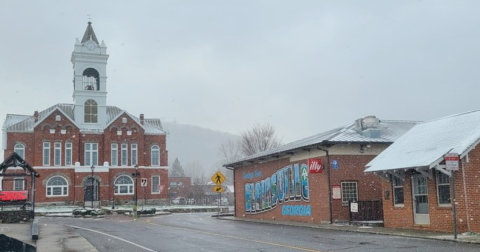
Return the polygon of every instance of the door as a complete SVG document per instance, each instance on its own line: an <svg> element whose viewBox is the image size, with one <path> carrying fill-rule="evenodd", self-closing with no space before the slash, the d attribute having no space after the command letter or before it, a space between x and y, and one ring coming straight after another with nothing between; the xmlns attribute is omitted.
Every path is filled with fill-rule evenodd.
<svg viewBox="0 0 480 252"><path fill-rule="evenodd" d="M412 178L413 188L413 200L414 222L416 224L423 225L430 224L429 216L427 184L427 177L423 175L419 174L415 174Z"/></svg>
<svg viewBox="0 0 480 252"><path fill-rule="evenodd" d="M84 202L98 201L98 181L93 178L89 178L91 179L86 180L84 184Z"/></svg>

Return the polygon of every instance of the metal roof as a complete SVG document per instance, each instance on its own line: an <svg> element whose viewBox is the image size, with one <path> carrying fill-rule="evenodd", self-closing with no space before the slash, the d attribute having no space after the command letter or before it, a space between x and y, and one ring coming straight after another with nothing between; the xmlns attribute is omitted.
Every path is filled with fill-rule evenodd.
<svg viewBox="0 0 480 252"><path fill-rule="evenodd" d="M9 132L33 132L35 126L42 121L57 109L67 116L74 122L74 112L75 106L72 104L56 104L38 113L38 120L35 124L35 119L33 115L23 115L7 114L6 119L4 123L4 128ZM160 119L145 119L144 122L143 127L145 130L145 134L165 134ZM139 118L115 106L107 106L106 109L107 116L106 121L106 126L110 124L114 120L124 112L128 114L131 118L141 125Z"/></svg>
<svg viewBox="0 0 480 252"><path fill-rule="evenodd" d="M385 171L410 168L431 168L443 161L445 153L458 153L462 158L473 148L477 145L480 140L480 110L468 112L453 115L419 124L414 127L401 137L374 159L366 165L366 172Z"/></svg>
<svg viewBox="0 0 480 252"><path fill-rule="evenodd" d="M297 151L306 148L324 144L347 143L391 143L418 123L417 121L406 121L382 120L379 124L377 129L380 131L380 137L376 138L365 136L355 130L355 123L349 124L343 127L340 127L302 139L289 143L279 147L275 148L246 157L224 165L226 167L240 166L245 162L253 162L256 160L263 159L269 156L273 157L283 155L293 151Z"/></svg>

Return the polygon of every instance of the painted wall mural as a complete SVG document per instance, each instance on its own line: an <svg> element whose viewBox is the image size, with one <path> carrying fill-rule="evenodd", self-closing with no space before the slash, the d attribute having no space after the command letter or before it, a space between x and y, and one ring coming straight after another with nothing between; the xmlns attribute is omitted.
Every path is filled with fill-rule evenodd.
<svg viewBox="0 0 480 252"><path fill-rule="evenodd" d="M245 208L246 214L254 214L269 211L282 204L282 215L289 216L311 216L311 205L283 205L283 203L290 202L299 202L297 201L309 202L309 183L308 178L309 170L307 164L294 164L279 169L270 176L262 180L248 183L245 183ZM243 176L252 179L257 176ZM256 170L253 174L258 174Z"/></svg>

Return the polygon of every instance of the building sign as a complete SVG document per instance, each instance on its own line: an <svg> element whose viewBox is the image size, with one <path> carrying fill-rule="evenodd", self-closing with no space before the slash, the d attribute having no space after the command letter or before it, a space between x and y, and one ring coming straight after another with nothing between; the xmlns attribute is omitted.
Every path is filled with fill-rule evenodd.
<svg viewBox="0 0 480 252"><path fill-rule="evenodd" d="M28 191L0 191L0 201L26 201L28 198Z"/></svg>
<svg viewBox="0 0 480 252"><path fill-rule="evenodd" d="M309 173L322 173L322 160L318 158L314 159L308 159Z"/></svg>
<svg viewBox="0 0 480 252"><path fill-rule="evenodd" d="M341 199L341 189L340 185L333 185L332 188L332 199L336 200Z"/></svg>
<svg viewBox="0 0 480 252"><path fill-rule="evenodd" d="M279 169L270 176L262 180L251 183L245 183L245 210L247 214L255 214L269 211L284 203L291 202L309 202L309 192L308 169L308 164L294 164ZM286 205L282 207L282 214L286 215L311 216L311 209L310 205L305 205Z"/></svg>
<svg viewBox="0 0 480 252"><path fill-rule="evenodd" d="M358 213L358 203L355 202L351 202L350 205L350 212L354 213Z"/></svg>
<svg viewBox="0 0 480 252"><path fill-rule="evenodd" d="M455 171L457 171L459 168L459 157L457 153L446 153L445 156L446 170Z"/></svg>
<svg viewBox="0 0 480 252"><path fill-rule="evenodd" d="M338 161L337 160L333 160L331 165L334 170L338 170Z"/></svg>
<svg viewBox="0 0 480 252"><path fill-rule="evenodd" d="M141 178L141 187L146 187L147 185L147 180L148 182L147 178Z"/></svg>

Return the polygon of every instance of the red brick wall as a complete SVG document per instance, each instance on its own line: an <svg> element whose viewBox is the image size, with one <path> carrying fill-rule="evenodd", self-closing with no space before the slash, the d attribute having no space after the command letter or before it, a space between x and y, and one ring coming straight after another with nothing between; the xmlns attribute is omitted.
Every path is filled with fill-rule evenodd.
<svg viewBox="0 0 480 252"><path fill-rule="evenodd" d="M82 182L91 176L90 172L75 172L73 165L77 162L84 165L84 149L85 143L98 143L98 166L103 166L103 162L111 163L111 143L118 143L119 153L118 159L120 163L120 144L126 142L128 146L128 162L129 168L110 168L108 172L95 172L93 176L101 181L100 190L100 200L113 200L113 191L114 179L120 174L130 174L135 171L131 166L131 143L137 143L137 149L139 170L142 178L147 178L149 182L145 190L146 199L168 199L168 170L151 168L150 147L155 144L160 146L160 166L168 166L168 154L165 135L145 135L143 128L125 113L116 120L100 134L94 134L80 133L79 129L58 110L50 115L37 125L32 133L21 133L7 132L7 148L4 152L4 156L8 157L13 151L16 143L21 143L25 145L25 160L42 176L36 180L36 202L42 203L63 202L84 202L84 187ZM57 197L46 197L46 184L49 178L55 175L61 175L69 180L68 196ZM152 175L160 175L160 185L166 185L161 193L151 193L151 179ZM50 142L50 166L43 167L43 141ZM67 141L72 143L72 166L65 168L65 145ZM61 142L61 166L54 166L54 142ZM139 200L143 198L143 190L138 179L137 190ZM132 200L134 195L115 195L123 200ZM7 190L13 186L13 182L5 181L3 190ZM127 117L127 124L122 124L122 117ZM55 121L57 114L62 118L59 122ZM117 135L117 130L122 130L122 136ZM56 130L54 134L49 133L51 128ZM65 129L67 134L61 134L61 129ZM128 136L126 130L131 130L132 134Z"/></svg>
<svg viewBox="0 0 480 252"><path fill-rule="evenodd" d="M407 177L404 183L404 207L395 207L393 203L392 186L389 182L383 181L382 185L383 191L390 191L390 199L384 199L384 222L386 227L427 229L426 230L453 232L453 218L452 207L444 207L438 205L435 171L433 173L435 179L427 179L430 223L430 225L414 225L414 219L412 193L412 182L411 177L412 171L407 171ZM469 154L469 162L461 163L460 170L455 172L456 209L457 215L457 228L458 232L465 232L467 231L480 232L480 153L480 149L474 149Z"/></svg>
<svg viewBox="0 0 480 252"><path fill-rule="evenodd" d="M280 204L274 209L262 213L250 214L245 212L245 183L252 183L269 177L279 169L291 164L308 164L308 160L303 160L296 162L290 163L288 159L279 160L237 168L235 170L235 186L236 208L236 217L242 217L268 219L309 222L326 222L330 221L329 210L329 200L327 171L325 170L321 173L312 173L308 175L309 179L309 186L310 202L305 202L301 201L287 202ZM372 174L366 174L363 172L365 165L375 156L348 156L341 155L337 156L330 156L330 162L335 159L338 163L338 170L331 169L331 185L339 185L343 182L348 181L353 181L357 182L358 196L360 200L377 200L381 199L381 179ZM282 205L311 205L311 216L287 216L282 215ZM349 211L348 206L342 205L342 200L332 200L332 213L333 221L349 219ZM243 174L256 172L255 171L261 172L261 177L256 177L253 179L243 179ZM324 166L328 163L326 157L321 157Z"/></svg>

